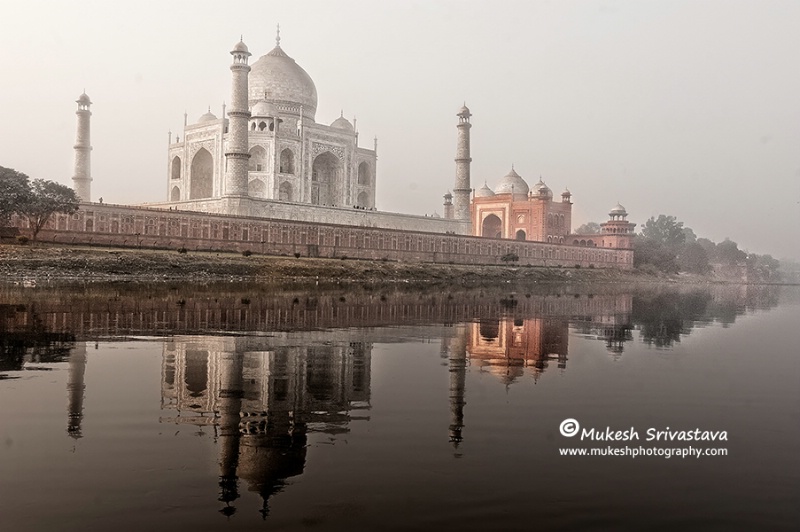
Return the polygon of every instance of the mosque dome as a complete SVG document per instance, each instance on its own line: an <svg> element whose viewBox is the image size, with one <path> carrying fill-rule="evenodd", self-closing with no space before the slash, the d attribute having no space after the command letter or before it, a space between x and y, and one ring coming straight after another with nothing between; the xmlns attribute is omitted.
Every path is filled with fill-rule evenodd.
<svg viewBox="0 0 800 532"><path fill-rule="evenodd" d="M354 132L354 128L351 122L350 122L342 115L333 122L331 123L331 127L351 132Z"/></svg>
<svg viewBox="0 0 800 532"><path fill-rule="evenodd" d="M200 123L208 122L217 120L217 117L209 110L209 111L201 116L198 120L197 122Z"/></svg>
<svg viewBox="0 0 800 532"><path fill-rule="evenodd" d="M91 104L91 102L89 96L84 92L79 96L78 100L75 101L78 103L87 104Z"/></svg>
<svg viewBox="0 0 800 532"><path fill-rule="evenodd" d="M551 189L546 185L540 177L539 181L534 185L533 190L533 196L541 198L552 198L553 194Z"/></svg>
<svg viewBox="0 0 800 532"><path fill-rule="evenodd" d="M278 113L274 105L264 100L262 100L253 105L251 112L251 117L276 117Z"/></svg>
<svg viewBox="0 0 800 532"><path fill-rule="evenodd" d="M610 210L609 215L611 216L627 216L627 214L626 210L621 204L617 203L617 205Z"/></svg>
<svg viewBox="0 0 800 532"><path fill-rule="evenodd" d="M233 48L233 52L248 53L249 53L248 47L240 40Z"/></svg>
<svg viewBox="0 0 800 532"><path fill-rule="evenodd" d="M300 111L299 107L303 106L303 116L314 119L317 106L317 91L313 81L306 71L284 52L279 44L268 53L260 58L252 64L248 80L250 95L255 95L259 99L264 99L277 105L279 109L285 109L284 105L295 108L298 115Z"/></svg>
<svg viewBox="0 0 800 532"><path fill-rule="evenodd" d="M521 176L517 174L513 167L510 172L500 180L495 189L495 194L508 194L512 193L516 195L527 195L529 191L529 186Z"/></svg>
<svg viewBox="0 0 800 532"><path fill-rule="evenodd" d="M459 110L459 111L456 116L466 117L470 117L471 113L469 109L466 105L463 105Z"/></svg>
<svg viewBox="0 0 800 532"><path fill-rule="evenodd" d="M489 185L485 183L481 188L475 191L475 196L476 198L483 197L490 197L495 196L495 193L487 186Z"/></svg>

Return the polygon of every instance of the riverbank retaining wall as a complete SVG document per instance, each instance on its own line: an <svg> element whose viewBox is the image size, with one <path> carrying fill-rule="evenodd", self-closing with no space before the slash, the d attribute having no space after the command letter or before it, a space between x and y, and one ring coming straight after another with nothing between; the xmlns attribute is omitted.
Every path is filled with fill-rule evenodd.
<svg viewBox="0 0 800 532"><path fill-rule="evenodd" d="M87 203L72 215L58 214L53 216L37 237L39 241L61 244L70 244L199 251L224 251L293 256L343 258L463 264L499 264L511 254L519 258L514 264L547 267L575 267L633 269L633 249L597 248L536 242L496 239L452 234L320 223L304 221L223 215L196 212L94 203ZM14 223L24 232L31 233L26 219L15 218Z"/></svg>

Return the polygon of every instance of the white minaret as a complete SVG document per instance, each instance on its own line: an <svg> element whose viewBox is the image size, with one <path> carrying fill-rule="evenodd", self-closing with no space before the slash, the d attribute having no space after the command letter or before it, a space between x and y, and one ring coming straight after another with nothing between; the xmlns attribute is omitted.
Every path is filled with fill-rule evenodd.
<svg viewBox="0 0 800 532"><path fill-rule="evenodd" d="M246 45L240 40L230 53L233 57L233 62L230 68L232 72L232 92L230 109L228 110L229 128L227 147L225 154L227 168L225 176L225 195L242 196L248 196L248 162L249 156L248 123L251 114L248 107L248 74L251 70L248 64L250 54Z"/></svg>
<svg viewBox="0 0 800 532"><path fill-rule="evenodd" d="M470 222L470 197L471 193L470 170L470 164L472 160L470 156L470 131L471 125L470 120L471 114L469 109L464 104L457 115L460 119L457 125L458 137L457 135L456 172L455 184L453 191L454 219Z"/></svg>
<svg viewBox="0 0 800 532"><path fill-rule="evenodd" d="M85 92L75 101L78 105L76 113L78 118L77 123L77 129L74 164L73 187L81 202L91 202L91 162L90 155L92 149L90 139L90 119L91 115L90 106L92 102Z"/></svg>

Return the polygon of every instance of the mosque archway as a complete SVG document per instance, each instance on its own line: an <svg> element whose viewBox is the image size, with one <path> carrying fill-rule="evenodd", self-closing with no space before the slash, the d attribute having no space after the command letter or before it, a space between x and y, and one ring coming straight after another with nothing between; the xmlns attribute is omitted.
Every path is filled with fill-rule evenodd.
<svg viewBox="0 0 800 532"><path fill-rule="evenodd" d="M171 170L170 174L172 179L181 179L181 158L177 156L172 159Z"/></svg>
<svg viewBox="0 0 800 532"><path fill-rule="evenodd" d="M312 165L312 203L324 205L340 205L343 197L342 176L342 165L340 160L330 152L326 151L315 158Z"/></svg>
<svg viewBox="0 0 800 532"><path fill-rule="evenodd" d="M199 199L212 197L213 191L213 157L205 148L201 148L195 155L192 160L190 179L190 199Z"/></svg>
<svg viewBox="0 0 800 532"><path fill-rule="evenodd" d="M357 206L364 208L368 208L368 196L366 192L362 192L358 194L357 201Z"/></svg>
<svg viewBox="0 0 800 532"><path fill-rule="evenodd" d="M180 201L180 188L176 186L172 188L170 195L170 201Z"/></svg>
<svg viewBox="0 0 800 532"><path fill-rule="evenodd" d="M489 214L483 221L481 228L481 236L493 238L502 238L502 223L499 217L493 214Z"/></svg>
<svg viewBox="0 0 800 532"><path fill-rule="evenodd" d="M516 238L516 240L522 241L526 240L526 234L524 230L521 229L517 231L515 236Z"/></svg>

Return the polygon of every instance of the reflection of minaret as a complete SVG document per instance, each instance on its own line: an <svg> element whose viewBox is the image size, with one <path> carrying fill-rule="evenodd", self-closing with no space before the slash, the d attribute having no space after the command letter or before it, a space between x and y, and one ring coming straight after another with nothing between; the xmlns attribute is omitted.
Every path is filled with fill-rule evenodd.
<svg viewBox="0 0 800 532"><path fill-rule="evenodd" d="M463 324L457 327L456 334L452 340L449 358L449 376L450 382L449 386L450 412L449 439L457 449L459 443L463 440L462 435L465 400L465 384L467 360L466 356L467 332Z"/></svg>
<svg viewBox="0 0 800 532"><path fill-rule="evenodd" d="M227 515L232 515L236 509L229 504L239 497L238 489L237 470L239 454L240 434L239 426L243 392L243 354L234 352L222 353L220 364L220 370L221 382L218 406L219 410L220 470L220 500L227 505L221 512Z"/></svg>
<svg viewBox="0 0 800 532"><path fill-rule="evenodd" d="M69 373L67 386L68 396L68 425L67 432L72 438L77 439L82 437L81 424L83 417L83 406L85 386L84 378L87 360L86 343L77 343L71 353L69 359Z"/></svg>

